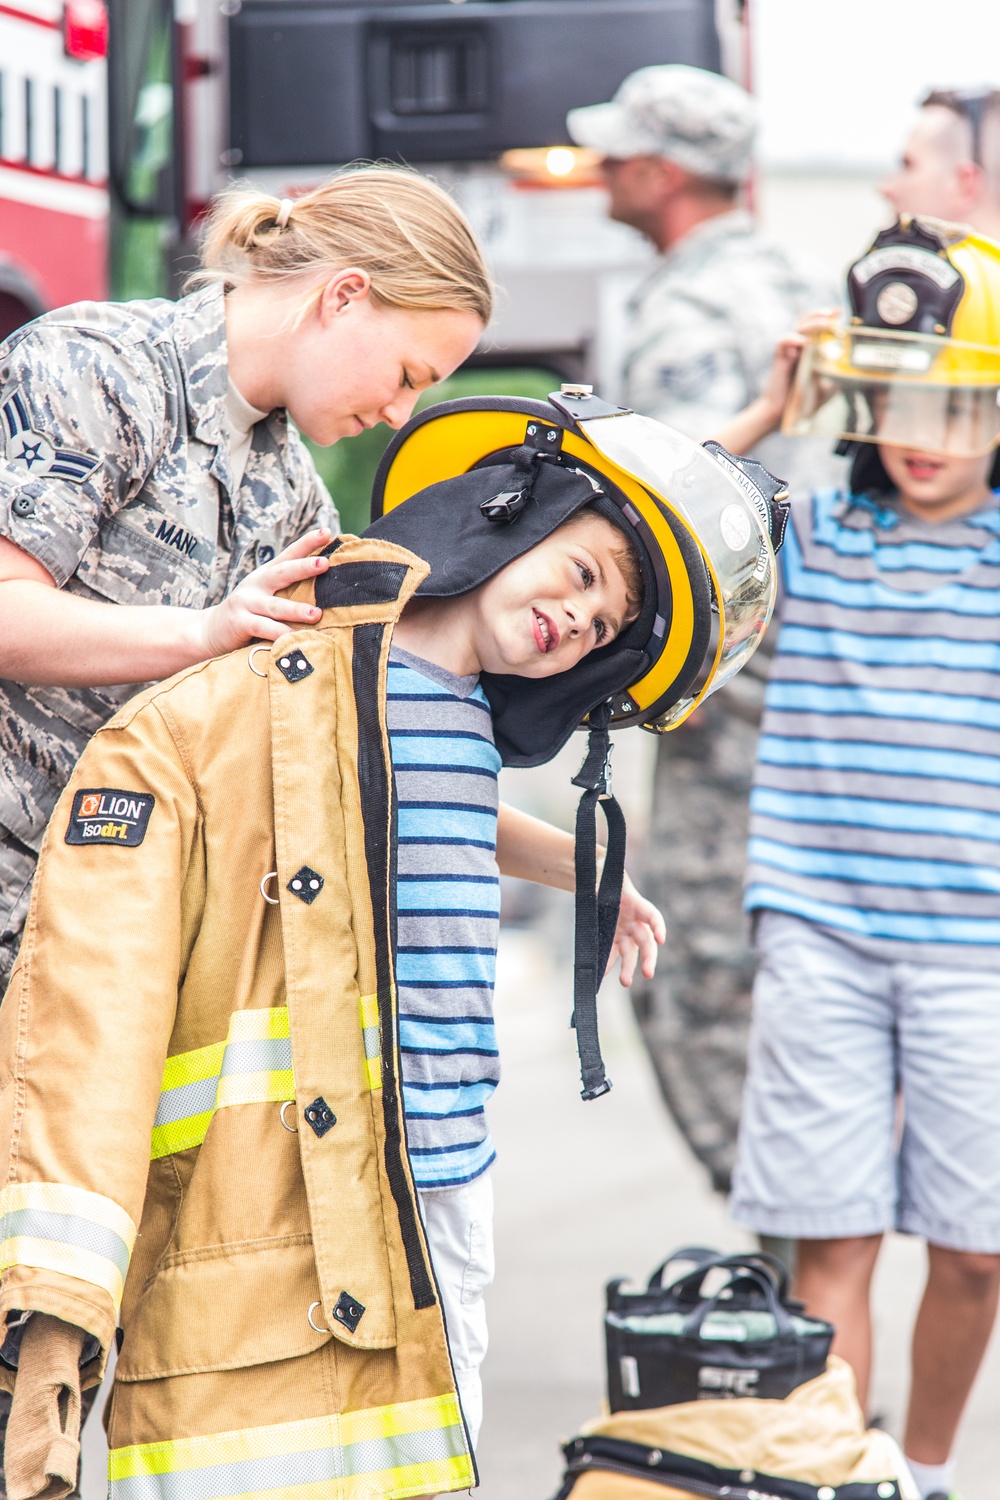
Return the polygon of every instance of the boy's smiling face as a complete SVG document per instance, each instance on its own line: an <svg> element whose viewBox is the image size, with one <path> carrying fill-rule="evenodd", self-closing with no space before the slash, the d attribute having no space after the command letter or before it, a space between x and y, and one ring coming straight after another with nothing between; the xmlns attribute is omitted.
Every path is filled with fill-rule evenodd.
<svg viewBox="0 0 1000 1500"><path fill-rule="evenodd" d="M968 457L936 453L884 444L879 446L879 455L888 477L896 488L903 508L931 522L940 522L981 508L990 501L989 477L995 455Z"/></svg>
<svg viewBox="0 0 1000 1500"><path fill-rule="evenodd" d="M508 565L469 597L471 643L483 671L542 679L568 670L589 652L612 641L636 612L630 605L627 583L616 558L629 544L618 528L592 511L571 520L525 554Z"/></svg>

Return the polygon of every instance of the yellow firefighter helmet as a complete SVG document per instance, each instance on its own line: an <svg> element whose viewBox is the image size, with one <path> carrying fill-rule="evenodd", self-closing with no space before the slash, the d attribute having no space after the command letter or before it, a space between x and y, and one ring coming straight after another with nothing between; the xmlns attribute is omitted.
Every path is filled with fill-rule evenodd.
<svg viewBox="0 0 1000 1500"><path fill-rule="evenodd" d="M879 234L869 252L851 268L847 284L852 313L849 325L814 332L803 354L782 426L787 434L832 436L849 443L869 442L963 457L986 455L1000 440L1000 246L962 226L904 216L895 225Z"/></svg>
<svg viewBox="0 0 1000 1500"><path fill-rule="evenodd" d="M613 725L638 724L657 731L672 729L745 663L758 645L772 612L776 587L774 550L783 527L784 486L757 463L729 455L716 444L700 446L667 426L603 402L586 387L567 386L544 402L510 397L465 398L431 407L415 417L391 440L376 477L372 502L373 528L413 546L433 567L423 592L440 591L458 533L429 536L426 524L409 540L391 519L397 510L430 486L492 468L516 491L521 482L509 475L524 472L524 455L581 475L617 508L614 515L641 548L647 597L641 616L608 649L608 673L599 672L602 650L576 668L585 700L573 699L576 716L567 733L600 701L611 700ZM480 475L468 489L485 516L489 507L478 493L490 480ZM528 743L508 757L508 763L533 763ZM539 493L555 493L550 482Z"/></svg>

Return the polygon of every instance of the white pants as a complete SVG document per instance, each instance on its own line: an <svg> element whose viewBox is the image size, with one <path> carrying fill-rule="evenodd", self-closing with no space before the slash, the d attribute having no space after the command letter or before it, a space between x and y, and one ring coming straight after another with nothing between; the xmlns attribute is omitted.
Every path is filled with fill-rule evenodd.
<svg viewBox="0 0 1000 1500"><path fill-rule="evenodd" d="M493 1188L489 1171L458 1187L418 1190L427 1240L440 1292L458 1391L473 1447L477 1445L483 1412L483 1400L480 1367L487 1349L488 1337L484 1296L494 1276L493 1217Z"/></svg>

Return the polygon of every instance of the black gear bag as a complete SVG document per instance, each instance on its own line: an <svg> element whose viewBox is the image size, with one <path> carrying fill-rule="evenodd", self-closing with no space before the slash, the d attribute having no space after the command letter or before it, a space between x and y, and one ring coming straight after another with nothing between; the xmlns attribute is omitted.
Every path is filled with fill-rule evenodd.
<svg viewBox="0 0 1000 1500"><path fill-rule="evenodd" d="M787 1272L776 1258L758 1251L725 1255L696 1246L676 1251L654 1271L644 1292L623 1292L623 1278L608 1283L605 1321L609 1404L612 1412L655 1408L700 1400L751 1397L779 1399L824 1372L834 1330L831 1324L803 1316L803 1305L789 1299ZM676 1274L664 1281L664 1272L676 1267Z"/></svg>

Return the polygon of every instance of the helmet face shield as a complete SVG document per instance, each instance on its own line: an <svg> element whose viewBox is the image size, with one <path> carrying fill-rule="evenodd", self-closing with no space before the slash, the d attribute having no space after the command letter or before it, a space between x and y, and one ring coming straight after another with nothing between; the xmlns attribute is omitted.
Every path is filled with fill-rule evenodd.
<svg viewBox="0 0 1000 1500"><path fill-rule="evenodd" d="M804 350L782 426L783 432L881 444L964 458L987 455L1000 441L1000 349L959 343L950 339L878 329L854 329L844 332L825 332L814 336Z"/></svg>
<svg viewBox="0 0 1000 1500"><path fill-rule="evenodd" d="M767 506L742 469L715 444L710 453L675 430L648 418L633 413L578 421L581 429L598 452L645 487L663 508L673 511L696 539L711 580L712 614L710 643L691 686L680 699L648 723L660 732L679 725L705 697L718 689L744 665L758 645L771 616L776 596L776 577Z"/></svg>

